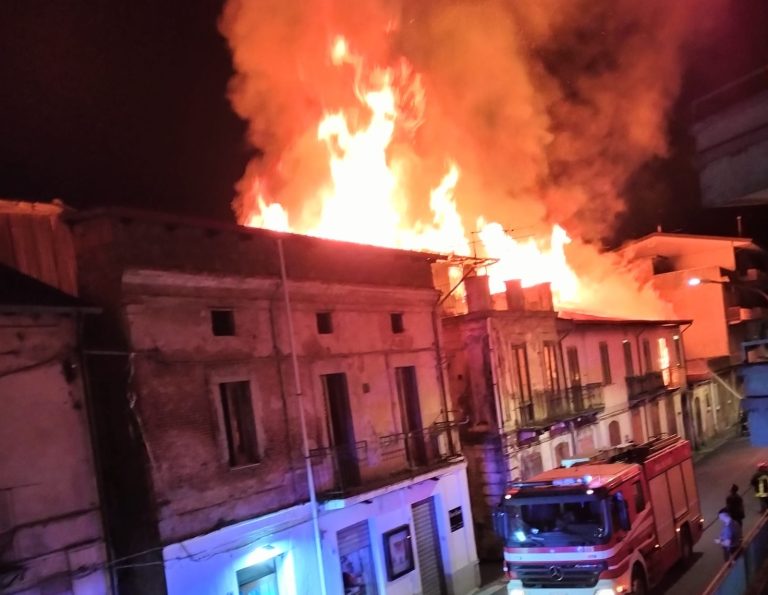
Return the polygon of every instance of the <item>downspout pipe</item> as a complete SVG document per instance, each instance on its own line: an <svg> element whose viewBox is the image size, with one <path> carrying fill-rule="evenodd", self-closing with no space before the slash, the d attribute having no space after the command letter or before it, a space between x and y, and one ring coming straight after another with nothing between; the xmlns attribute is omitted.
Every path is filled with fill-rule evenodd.
<svg viewBox="0 0 768 595"><path fill-rule="evenodd" d="M432 309L432 324L435 341L435 347L436 363L442 410L443 410L443 420L446 424L451 454L454 455L459 453L461 449L454 447L453 438L450 427L447 427L450 421L449 416L450 409L448 405L447 386L445 376L446 372L444 363L445 359L441 338L441 325L439 317L439 308L444 299L439 295Z"/></svg>
<svg viewBox="0 0 768 595"><path fill-rule="evenodd" d="M327 590L323 560L317 498L309 451L308 437L306 425L301 378L298 361L289 290L287 280L283 242L282 237L277 237L277 243L287 322L292 365L294 377L295 394L298 405L303 455L305 462L312 518L315 545L320 583L319 590L321 595L327 595Z"/></svg>

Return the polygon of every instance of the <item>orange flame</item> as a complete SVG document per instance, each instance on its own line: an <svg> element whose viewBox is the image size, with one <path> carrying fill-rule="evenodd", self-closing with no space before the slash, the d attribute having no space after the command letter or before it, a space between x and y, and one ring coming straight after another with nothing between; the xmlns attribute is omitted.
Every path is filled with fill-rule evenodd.
<svg viewBox="0 0 768 595"><path fill-rule="evenodd" d="M398 68L376 68L367 70L362 58L351 53L346 40L338 36L331 45L330 59L339 69L349 65L354 69L355 92L360 104L357 108L325 113L317 126L315 138L324 145L328 155L330 176L325 185L317 190L321 205L319 216L313 224L297 229L290 226L287 213L277 202L270 201L260 180L254 182L250 204L258 205L258 211L249 213L245 219L248 225L284 231L291 230L311 235L359 243L468 256L473 250L454 195L461 173L458 163L449 163L443 177L430 192L431 222L405 225L409 197L401 180L403 165L388 154L397 130L412 131L420 126L424 103L424 94L420 79L407 62L401 60ZM563 228L554 224L549 237L517 239L506 232L500 223L477 220L479 255L498 261L487 268L492 292L504 292L504 280L520 279L525 287L549 281L556 306L578 306L584 290L566 258L564 248L571 241Z"/></svg>

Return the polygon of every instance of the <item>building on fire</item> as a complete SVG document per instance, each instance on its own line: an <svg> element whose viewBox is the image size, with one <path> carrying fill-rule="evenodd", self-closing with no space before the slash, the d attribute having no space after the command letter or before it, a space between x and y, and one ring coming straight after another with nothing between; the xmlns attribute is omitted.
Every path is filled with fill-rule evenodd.
<svg viewBox="0 0 768 595"><path fill-rule="evenodd" d="M508 483L557 467L564 460L628 442L639 442L667 432L686 435L684 417L685 364L680 329L687 321L622 320L555 312L548 284L522 289L519 282L507 281L505 294L490 295L487 276L466 277L466 312L449 312L443 319L449 382L457 406L469 420L460 432L467 461L476 537L481 558L499 558L502 547L492 528L492 512L500 503Z"/></svg>
<svg viewBox="0 0 768 595"><path fill-rule="evenodd" d="M430 268L435 255L346 244L302 236L125 211L80 212L69 219L78 259L80 296L103 307L103 314L85 329L86 366L96 422L108 524L121 593L249 592L258 586L280 593L467 593L477 586L479 579L466 469L444 375L437 301Z"/></svg>

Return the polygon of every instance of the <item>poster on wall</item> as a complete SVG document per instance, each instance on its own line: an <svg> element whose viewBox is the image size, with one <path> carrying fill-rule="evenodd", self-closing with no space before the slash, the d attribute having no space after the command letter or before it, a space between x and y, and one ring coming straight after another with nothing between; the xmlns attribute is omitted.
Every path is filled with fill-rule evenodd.
<svg viewBox="0 0 768 595"><path fill-rule="evenodd" d="M383 534L384 546L388 580L392 581L414 570L415 565L411 541L410 529L409 525L404 525Z"/></svg>

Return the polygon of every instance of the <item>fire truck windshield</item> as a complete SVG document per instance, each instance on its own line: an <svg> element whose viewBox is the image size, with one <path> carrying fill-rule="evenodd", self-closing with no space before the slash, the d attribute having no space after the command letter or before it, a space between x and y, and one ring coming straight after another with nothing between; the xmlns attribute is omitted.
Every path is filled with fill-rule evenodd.
<svg viewBox="0 0 768 595"><path fill-rule="evenodd" d="M559 547L590 545L597 545L606 542L609 536L609 520L608 507L604 499L585 496L560 496L556 497L520 497L505 501L506 515L506 524L504 536L508 547Z"/></svg>

